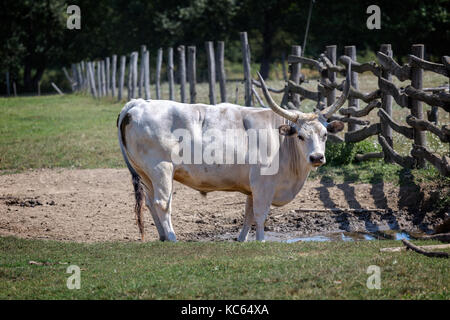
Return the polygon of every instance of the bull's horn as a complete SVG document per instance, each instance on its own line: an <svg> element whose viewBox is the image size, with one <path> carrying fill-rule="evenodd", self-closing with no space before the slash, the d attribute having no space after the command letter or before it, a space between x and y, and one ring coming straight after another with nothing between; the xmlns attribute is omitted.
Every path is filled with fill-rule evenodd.
<svg viewBox="0 0 450 320"><path fill-rule="evenodd" d="M275 102L272 98L262 77L258 71L258 76L261 84L261 88L263 92L264 96L270 107L275 113L293 122L296 122L300 115L289 111L282 108L278 105Z"/></svg>
<svg viewBox="0 0 450 320"><path fill-rule="evenodd" d="M342 95L340 96L338 100L333 103L333 104L322 111L321 112L322 115L327 119L329 119L338 109L342 107L348 97L350 91L351 79L350 81L351 75L351 63L349 63L347 69L346 80L344 80L344 87Z"/></svg>

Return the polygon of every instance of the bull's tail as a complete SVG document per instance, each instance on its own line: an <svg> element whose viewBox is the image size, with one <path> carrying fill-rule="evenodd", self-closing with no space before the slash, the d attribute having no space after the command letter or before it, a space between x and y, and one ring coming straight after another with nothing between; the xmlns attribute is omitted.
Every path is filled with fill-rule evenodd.
<svg viewBox="0 0 450 320"><path fill-rule="evenodd" d="M142 185L140 176L132 166L129 161L126 148L125 131L126 126L131 121L131 115L127 112L132 106L126 107L132 103L128 103L123 109L119 115L117 120L118 134L119 143L122 154L125 162L131 174L132 178L132 182L134 190L135 200L135 210L136 220L140 233L141 237L141 241L144 241L144 225L143 214L144 192Z"/></svg>

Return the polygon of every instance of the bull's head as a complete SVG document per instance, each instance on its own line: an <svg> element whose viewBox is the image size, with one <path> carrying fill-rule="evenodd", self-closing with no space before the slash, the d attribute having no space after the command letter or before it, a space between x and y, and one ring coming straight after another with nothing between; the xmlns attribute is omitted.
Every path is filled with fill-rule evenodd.
<svg viewBox="0 0 450 320"><path fill-rule="evenodd" d="M286 110L277 105L270 95L266 85L260 74L258 73L264 95L271 109L277 114L290 121L289 124L284 124L279 127L279 133L285 136L298 139L300 151L310 165L314 167L318 167L326 163L325 154L325 145L327 137L327 133L336 133L340 131L345 127L342 121L335 121L327 122L331 117L344 103L348 96L350 87L350 76L351 72L349 64L347 71L347 76L344 82L344 89L342 95L332 105L321 111L310 113L304 113L294 110Z"/></svg>

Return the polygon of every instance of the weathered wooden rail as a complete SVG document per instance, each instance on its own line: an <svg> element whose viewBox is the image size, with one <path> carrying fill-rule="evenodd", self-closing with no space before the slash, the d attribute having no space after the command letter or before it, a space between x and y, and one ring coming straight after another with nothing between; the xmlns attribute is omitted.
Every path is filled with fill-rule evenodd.
<svg viewBox="0 0 450 320"><path fill-rule="evenodd" d="M438 108L450 113L450 94L447 86L423 89L423 71L426 70L450 77L450 59L447 55L442 58L442 64L434 63L424 60L424 45L412 45L412 53L407 64L401 65L393 59L391 45L383 44L377 54L377 62L361 63L356 62L356 53L354 47L345 47L345 54L336 59L336 46L327 46L325 53L321 54L317 60L297 55L287 56L291 71L298 64L308 65L318 71L321 75L316 91L304 88L301 84L288 80L282 89L269 88L272 93L284 93L282 106L291 109L296 106L293 99L294 94L299 95L301 99L308 99L316 102L316 109L320 110L334 101L336 91L343 91L342 84L338 84L335 80L336 73L346 74L346 66L351 64L352 74L352 79L348 102L349 106L338 111L342 115L332 118L348 123L348 130L344 135L344 139L334 136L329 137L332 142L349 143L362 141L373 136L377 136L383 152L357 155L356 159L360 161L384 157L386 162L394 162L406 168L424 167L426 161L434 166L442 175L450 176L450 157L446 155L440 156L427 149L425 132L429 131L438 137L442 143L450 143L450 125L445 125L440 128L436 125ZM363 92L359 90L357 80L353 75L358 73L369 72L378 79L378 88L371 92ZM413 140L410 156L402 156L395 151L392 136L392 130L408 139ZM410 114L405 118L407 125L401 124L393 119L392 112L393 99L400 107L410 109ZM359 118L367 116L373 109L378 109L379 122L371 124L367 121ZM399 89L392 80L392 76L403 82L409 80L411 84ZM428 120L424 119L423 103L427 104L433 108L428 114ZM368 104L361 109L359 105L359 100ZM259 83L254 81L254 85L259 87ZM336 60L340 62L343 66L337 65Z"/></svg>

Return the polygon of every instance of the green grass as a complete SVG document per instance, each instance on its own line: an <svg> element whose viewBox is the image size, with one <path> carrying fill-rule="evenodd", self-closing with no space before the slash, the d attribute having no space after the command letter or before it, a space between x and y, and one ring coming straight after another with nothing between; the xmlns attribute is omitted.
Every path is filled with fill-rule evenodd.
<svg viewBox="0 0 450 320"><path fill-rule="evenodd" d="M116 136L116 118L122 107L123 103L114 103L108 100L95 100L88 96L76 95L67 95L63 96L52 95L39 97L0 98L0 157L0 170L17 171L30 168L72 167L79 168L118 167L123 166Z"/></svg>
<svg viewBox="0 0 450 320"><path fill-rule="evenodd" d="M430 258L411 252L390 253L378 252L381 247L401 246L401 241L383 241L308 243L167 243L154 242L144 243L107 243L83 244L38 240L25 240L9 237L0 239L0 299L222 299L449 299L448 259ZM81 289L69 290L65 285L70 274L65 273L68 265L78 265L81 270ZM369 290L365 285L370 274L365 273L371 264L381 267L381 290ZM28 261L48 262L48 265L30 265ZM419 241L418 244L433 244L433 241Z"/></svg>

